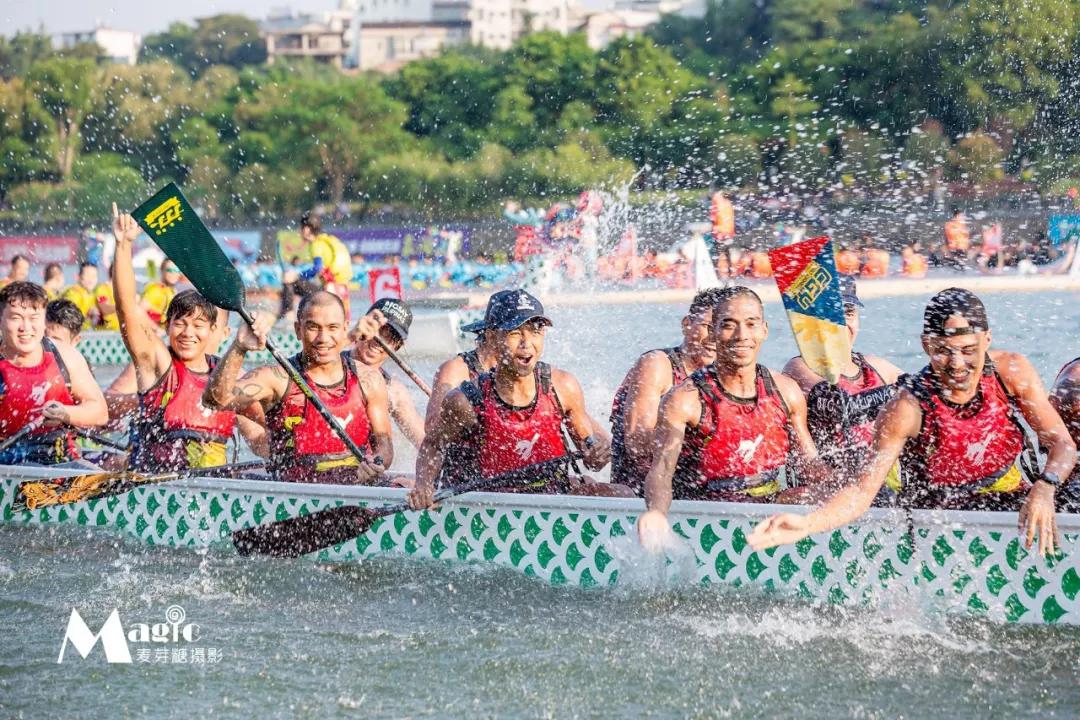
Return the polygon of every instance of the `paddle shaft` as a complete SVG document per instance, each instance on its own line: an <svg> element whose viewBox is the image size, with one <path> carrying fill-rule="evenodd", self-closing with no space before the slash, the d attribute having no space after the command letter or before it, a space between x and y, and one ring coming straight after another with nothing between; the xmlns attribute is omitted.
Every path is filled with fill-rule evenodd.
<svg viewBox="0 0 1080 720"><path fill-rule="evenodd" d="M40 418L29 422L11 436L0 442L0 452L4 451L16 443L20 441L40 427L44 422L44 418Z"/></svg>
<svg viewBox="0 0 1080 720"><path fill-rule="evenodd" d="M375 520L381 517L411 510L407 502L374 508L351 505L337 506L313 513L233 532L234 547L243 555L257 554L278 557L295 558L352 540L368 531ZM568 459L564 456L492 477L475 479L437 492L434 498L435 502L473 491L522 485L534 482L547 471L565 465ZM580 453L574 453L570 457L576 459L580 458Z"/></svg>
<svg viewBox="0 0 1080 720"><path fill-rule="evenodd" d="M79 436L106 447L114 449L121 452L129 452L128 446L91 430L82 428L76 428L75 431Z"/></svg>
<svg viewBox="0 0 1080 720"><path fill-rule="evenodd" d="M399 367L417 386L426 396L430 397L432 392L430 388L416 372L397 354L395 350L388 345L378 334L374 336L380 346Z"/></svg>
<svg viewBox="0 0 1080 720"><path fill-rule="evenodd" d="M364 452L352 439L338 421L318 397L297 368L275 348L268 336L265 343L267 350L278 364L284 369L291 379L316 409L331 429L359 461L364 462L368 461ZM253 326L254 319L243 306L239 306L237 310L241 317L249 326ZM230 265L230 269L235 273L235 269Z"/></svg>

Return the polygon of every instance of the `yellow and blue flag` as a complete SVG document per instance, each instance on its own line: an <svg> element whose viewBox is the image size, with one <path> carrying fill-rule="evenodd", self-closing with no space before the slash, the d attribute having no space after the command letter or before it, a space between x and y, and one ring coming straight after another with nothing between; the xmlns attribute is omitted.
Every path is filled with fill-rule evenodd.
<svg viewBox="0 0 1080 720"><path fill-rule="evenodd" d="M836 269L833 245L829 237L823 236L770 250L769 255L776 281L800 352L809 369L835 385L851 357L850 335L846 326L839 282L840 276Z"/></svg>

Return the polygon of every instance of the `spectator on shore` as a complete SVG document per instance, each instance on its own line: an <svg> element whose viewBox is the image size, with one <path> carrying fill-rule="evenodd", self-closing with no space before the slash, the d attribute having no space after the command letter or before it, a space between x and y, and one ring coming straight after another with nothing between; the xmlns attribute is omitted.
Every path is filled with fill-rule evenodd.
<svg viewBox="0 0 1080 720"><path fill-rule="evenodd" d="M1 288L13 282L22 281L26 281L29 275L30 265L29 259L20 254L16 254L11 260L9 273L7 277L0 279L0 288Z"/></svg>

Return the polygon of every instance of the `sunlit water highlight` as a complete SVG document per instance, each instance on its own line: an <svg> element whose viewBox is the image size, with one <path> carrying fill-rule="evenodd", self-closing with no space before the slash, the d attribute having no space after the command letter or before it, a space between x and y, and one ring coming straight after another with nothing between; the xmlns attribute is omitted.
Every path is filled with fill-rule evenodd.
<svg viewBox="0 0 1080 720"><path fill-rule="evenodd" d="M214 550L208 553L150 548L85 528L0 528L0 717L424 717L613 718L636 717L1076 717L1080 712L1080 628L1009 627L981 621L949 619L902 596L873 610L846 610L767 598L751 589L700 588L688 582L684 559L663 566L642 558L632 545L612 549L629 567L624 587L586 590L552 587L506 569L387 557L351 566L243 559ZM592 413L605 418L612 393L637 352L676 341L680 306L553 308L547 359L579 375ZM125 622L161 622L170 605L180 605L202 630L198 645L222 650L221 663L106 665L99 648L85 661L69 648L64 664L55 664L68 617L75 606L95 630L115 607ZM1060 365L1079 352L1080 300L1075 294L986 295L997 347L1026 351L1048 383ZM914 371L924 363L917 338L923 298L867 300L859 346ZM761 359L774 368L795 352L779 306L767 307L772 333ZM411 453L401 452L398 466L406 466ZM434 368L421 361L422 375Z"/></svg>

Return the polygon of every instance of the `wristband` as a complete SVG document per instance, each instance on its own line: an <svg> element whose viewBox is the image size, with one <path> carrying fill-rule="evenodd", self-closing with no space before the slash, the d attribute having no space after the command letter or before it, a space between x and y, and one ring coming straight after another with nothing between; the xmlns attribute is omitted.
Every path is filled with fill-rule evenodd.
<svg viewBox="0 0 1080 720"><path fill-rule="evenodd" d="M1063 482L1058 474L1051 471L1052 472L1043 472L1039 479L1055 488L1059 488Z"/></svg>

